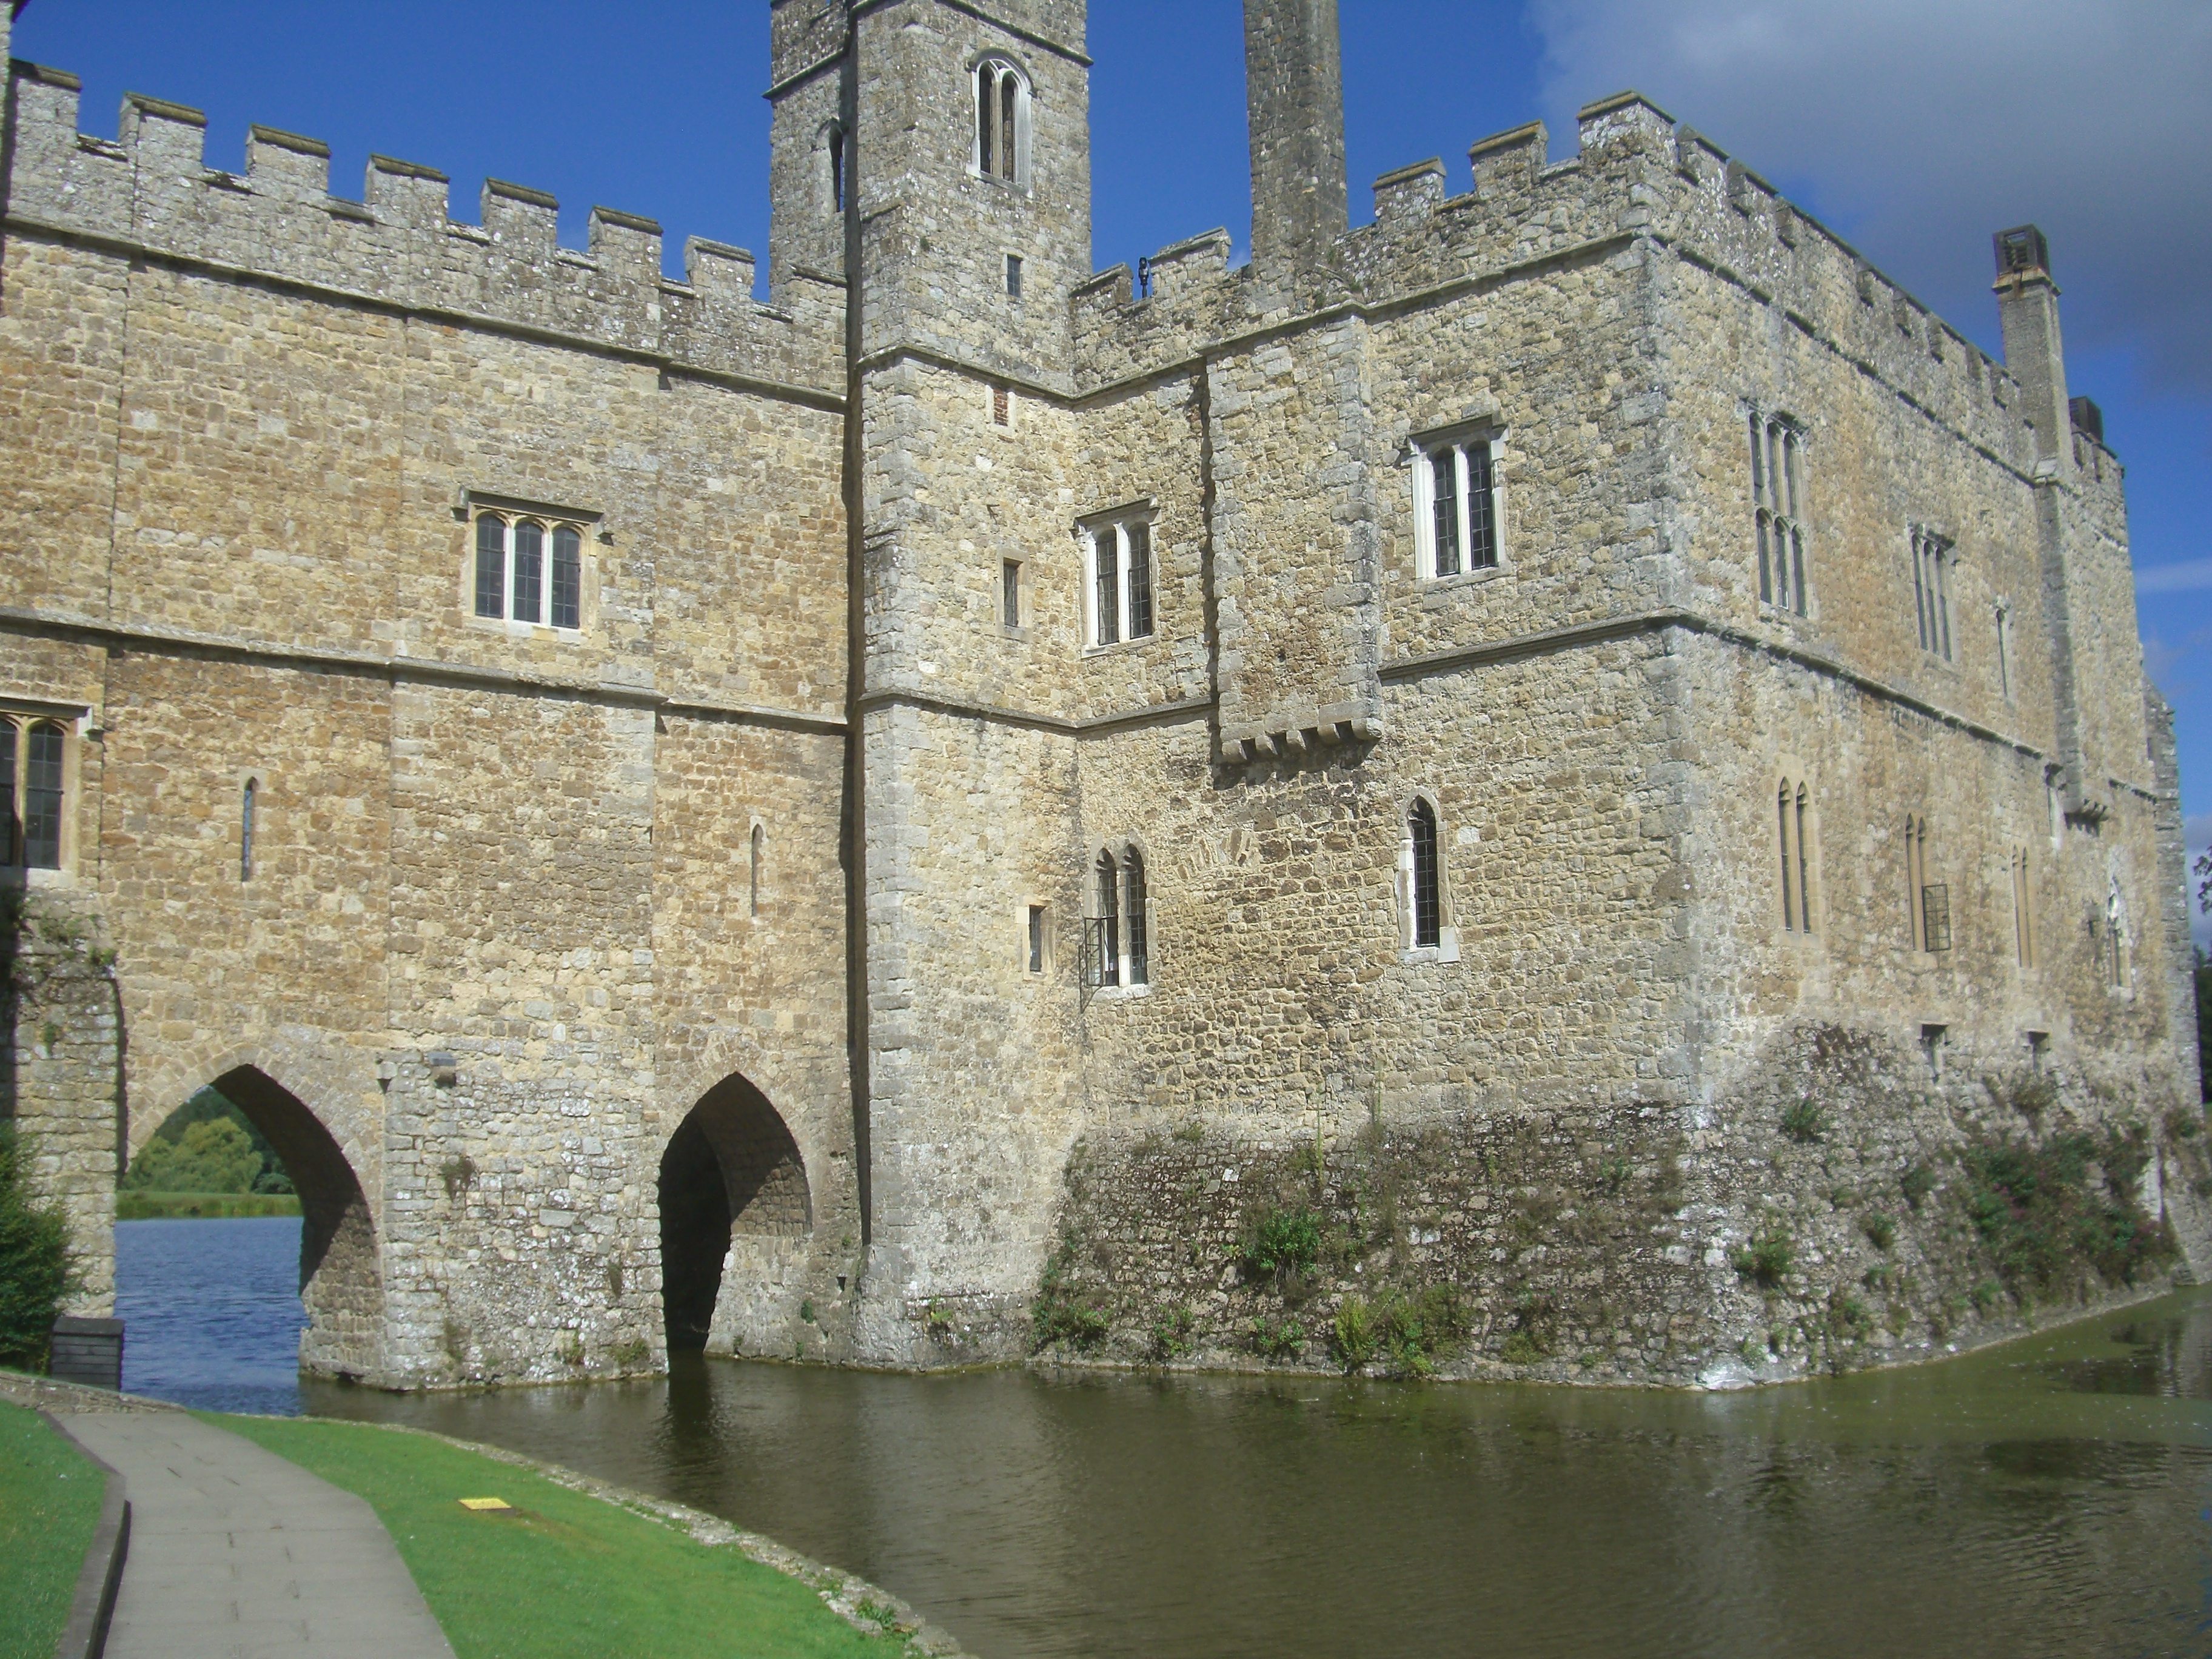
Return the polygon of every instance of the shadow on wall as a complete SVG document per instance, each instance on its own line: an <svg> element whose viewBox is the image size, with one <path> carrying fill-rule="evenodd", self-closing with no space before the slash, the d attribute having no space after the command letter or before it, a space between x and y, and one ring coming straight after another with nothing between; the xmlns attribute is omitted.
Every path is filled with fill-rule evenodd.
<svg viewBox="0 0 2212 1659"><path fill-rule="evenodd" d="M801 1237L811 1228L811 1203L803 1161L787 1127L761 1092L740 1075L733 1074L707 1091L672 1137L662 1159L658 1184L664 1313L667 1345L672 1351L703 1349L708 1343L733 1234Z"/></svg>

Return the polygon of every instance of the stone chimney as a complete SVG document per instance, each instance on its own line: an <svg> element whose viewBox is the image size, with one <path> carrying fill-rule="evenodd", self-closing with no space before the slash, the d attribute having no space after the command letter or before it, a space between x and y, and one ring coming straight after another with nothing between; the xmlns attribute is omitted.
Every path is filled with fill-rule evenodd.
<svg viewBox="0 0 2212 1659"><path fill-rule="evenodd" d="M1266 274L1315 264L1332 241L1347 232L1348 216L1340 37L1336 0L1245 0L1244 11L1253 206L1252 252L1255 267Z"/></svg>
<svg viewBox="0 0 2212 1659"><path fill-rule="evenodd" d="M2021 388L2023 414L2034 428L2039 461L2054 461L2063 471L2071 462L2070 421L2057 303L2058 292L2051 276L2047 240L2038 228L2029 224L2001 232L1993 238L2005 365Z"/></svg>

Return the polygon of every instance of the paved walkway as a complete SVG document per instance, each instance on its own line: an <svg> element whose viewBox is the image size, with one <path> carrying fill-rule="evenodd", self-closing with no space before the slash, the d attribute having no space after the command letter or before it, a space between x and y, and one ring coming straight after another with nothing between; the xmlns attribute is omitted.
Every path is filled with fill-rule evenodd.
<svg viewBox="0 0 2212 1659"><path fill-rule="evenodd" d="M314 1659L453 1659L452 1651L382 1525L367 1503L244 1439L178 1413L70 1414L58 1418L76 1438L125 1476L132 1508L132 1534L106 1651L112 1659L258 1659L263 1655L313 1656Z"/></svg>

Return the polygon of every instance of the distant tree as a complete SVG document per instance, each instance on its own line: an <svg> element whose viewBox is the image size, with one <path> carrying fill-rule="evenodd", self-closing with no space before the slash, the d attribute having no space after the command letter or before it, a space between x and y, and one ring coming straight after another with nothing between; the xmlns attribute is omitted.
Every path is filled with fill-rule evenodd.
<svg viewBox="0 0 2212 1659"><path fill-rule="evenodd" d="M295 1188L283 1164L270 1143L234 1103L212 1086L200 1089L160 1127L120 1183L125 1189L137 1190L292 1194ZM228 1123L244 1136L254 1152L257 1169L245 1187L202 1187L185 1183L173 1170L176 1151L156 1152L158 1147L180 1147L194 1129L213 1122Z"/></svg>
<svg viewBox="0 0 2212 1659"><path fill-rule="evenodd" d="M20 1146L13 1125L0 1122L0 1364L33 1368L43 1367L54 1320L61 1310L71 1278L65 1220L57 1206L34 1205L24 1188Z"/></svg>
<svg viewBox="0 0 2212 1659"><path fill-rule="evenodd" d="M122 1183L126 1189L155 1192L243 1194L252 1192L263 1162L245 1130L227 1117L216 1117L190 1125L179 1139L153 1139L133 1162Z"/></svg>

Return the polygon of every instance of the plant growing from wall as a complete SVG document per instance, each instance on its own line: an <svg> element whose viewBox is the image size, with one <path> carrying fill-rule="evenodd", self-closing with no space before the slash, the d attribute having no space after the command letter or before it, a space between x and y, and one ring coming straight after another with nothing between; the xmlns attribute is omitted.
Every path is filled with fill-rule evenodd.
<svg viewBox="0 0 2212 1659"><path fill-rule="evenodd" d="M1731 1263L1739 1274L1769 1290L1779 1286L1790 1269L1794 1257L1793 1242L1778 1218L1770 1217L1761 1231L1748 1240L1745 1247L1735 1252Z"/></svg>
<svg viewBox="0 0 2212 1659"><path fill-rule="evenodd" d="M1097 1297L1083 1291L1071 1283L1069 1276L1077 1255L1073 1239L1065 1238L1047 1262L1031 1310L1033 1352L1060 1343L1081 1352L1094 1348L1104 1339L1110 1327L1110 1316Z"/></svg>
<svg viewBox="0 0 2212 1659"><path fill-rule="evenodd" d="M1194 1334L1195 1317L1194 1310L1187 1304L1178 1304L1166 1310L1152 1323L1152 1333L1154 1354L1164 1363L1170 1363L1192 1352L1197 1346Z"/></svg>
<svg viewBox="0 0 2212 1659"><path fill-rule="evenodd" d="M1364 1297L1355 1293L1346 1295L1340 1305L1331 1328L1331 1348L1347 1375L1358 1371L1374 1359L1381 1341L1370 1305Z"/></svg>
<svg viewBox="0 0 2212 1659"><path fill-rule="evenodd" d="M1910 1165L1899 1177L1899 1189L1908 1203L1916 1212L1936 1185L1936 1176L1932 1168L1923 1163Z"/></svg>
<svg viewBox="0 0 2212 1659"><path fill-rule="evenodd" d="M1264 1358L1280 1362L1294 1358L1304 1351L1306 1341L1304 1332L1295 1322L1286 1317L1279 1319L1262 1315L1253 1319L1249 1330L1254 1351Z"/></svg>
<svg viewBox="0 0 2212 1659"><path fill-rule="evenodd" d="M1302 1206L1292 1207L1273 1206L1257 1213L1247 1231L1242 1258L1248 1278L1272 1278L1279 1285L1309 1275L1322 1256L1324 1237L1320 1218L1310 1208Z"/></svg>
<svg viewBox="0 0 2212 1659"><path fill-rule="evenodd" d="M2133 1193L2149 1154L2142 1129L2110 1129L2101 1137L2084 1132L2052 1137L2039 1146L2025 1139L1986 1140L1970 1145L1960 1152L1962 1199L1966 1212L2006 1286L2023 1300L2034 1291L2071 1285L2089 1270L2112 1285L2128 1284L2172 1258L2175 1248L2166 1226L2144 1212Z"/></svg>
<svg viewBox="0 0 2212 1659"><path fill-rule="evenodd" d="M1808 1095L1786 1107L1780 1115L1780 1127L1790 1139L1802 1145L1817 1143L1824 1139L1826 1127L1826 1114Z"/></svg>

